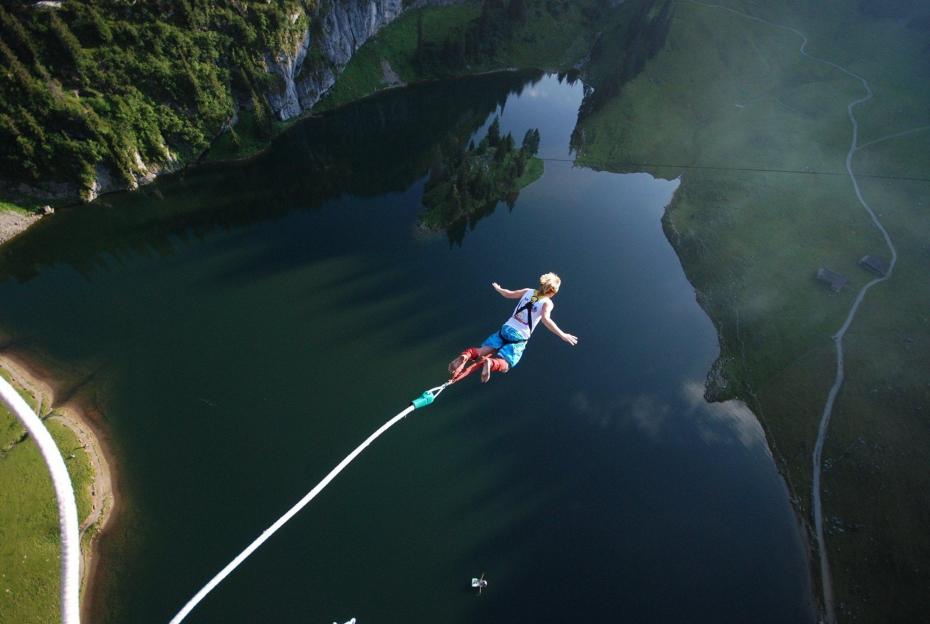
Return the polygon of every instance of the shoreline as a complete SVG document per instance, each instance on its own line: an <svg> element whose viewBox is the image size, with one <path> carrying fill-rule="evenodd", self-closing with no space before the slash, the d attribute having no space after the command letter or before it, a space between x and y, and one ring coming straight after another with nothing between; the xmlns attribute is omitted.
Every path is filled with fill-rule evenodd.
<svg viewBox="0 0 930 624"><path fill-rule="evenodd" d="M787 493L790 505L796 520L800 536L805 543L805 556L807 563L813 607L819 622L823 614L823 604L824 600L818 578L816 539L807 511L791 477L788 460L782 453L763 414L762 405L752 391L745 395L731 388L724 389L722 393L711 393L712 383L711 377L722 361L738 356L730 351L724 339L723 329L706 305L706 296L694 283L685 270L685 276L694 291L696 300L700 308L714 327L718 343L719 354L709 370L704 383L705 395L704 400L708 403L721 403L735 400L743 402L752 413L763 431L765 443L769 450L776 470L782 481ZM665 209L661 221L663 234L684 268L686 264L686 256L680 240L680 235L671 219L671 213L679 196L680 184ZM708 399L708 393L717 395Z"/></svg>
<svg viewBox="0 0 930 624"><path fill-rule="evenodd" d="M56 398L58 394L50 381L50 377L22 356L16 355L7 350L0 350L0 367L6 371L14 382L35 396L40 411L64 425L76 435L88 456L93 472L91 487L91 509L86 518L82 518L80 525L81 549L81 573L80 609L82 619L89 621L89 607L92 602L91 597L99 572L100 554L97 550L103 533L112 526L117 507L118 491L114 477L114 456L98 421L91 416L92 408L81 403L79 399L71 399L59 405Z"/></svg>

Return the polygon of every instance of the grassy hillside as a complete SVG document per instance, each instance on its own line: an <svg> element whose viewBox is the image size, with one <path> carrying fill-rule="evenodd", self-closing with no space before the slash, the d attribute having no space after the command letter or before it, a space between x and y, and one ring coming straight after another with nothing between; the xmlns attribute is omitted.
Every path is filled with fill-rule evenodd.
<svg viewBox="0 0 930 624"><path fill-rule="evenodd" d="M306 28L306 13L314 0L275 0L271 2L203 1L125 3L117 0L69 0L57 8L43 8L31 3L6 3L0 9L0 127L0 158L4 180L49 188L52 183L66 183L89 196L100 164L105 165L116 179L132 187L136 177L198 153L232 116L236 96L256 111L265 132L270 135L270 115L261 94L273 87L262 63L265 51L281 49Z"/></svg>
<svg viewBox="0 0 930 624"><path fill-rule="evenodd" d="M616 12L600 0L529 0L514 2L486 0L454 6L427 7L406 13L360 48L328 94L316 107L321 110L335 107L371 94L390 85L385 75L384 66L389 66L405 83L464 75L509 68L526 68L566 71L581 63L589 52L604 17ZM634 5L653 4L647 1L636 1Z"/></svg>
<svg viewBox="0 0 930 624"><path fill-rule="evenodd" d="M335 84L316 108L322 110L338 106L365 97L386 86L382 60L388 63L402 81L411 82L424 78L414 63L418 34L428 42L443 42L452 30L463 28L480 14L480 5L476 1L460 5L431 7L409 11L379 33L357 51Z"/></svg>
<svg viewBox="0 0 930 624"><path fill-rule="evenodd" d="M682 1L676 5L666 46L620 94L583 119L578 131L583 146L578 162L615 171L647 170L664 177L682 176L682 184L664 224L702 303L719 329L722 351L718 367L727 382L709 388L718 397L737 396L746 400L760 417L805 516L810 513L811 456L823 407L836 370L833 334L840 328L858 290L875 276L856 263L864 254L891 255L856 197L844 165L853 132L845 107L866 92L858 80L799 54L801 38L787 30L711 6ZM930 607L930 540L925 529L930 507L930 475L925 467L930 448L930 315L925 302L930 299L927 195L930 182L861 177L863 194L888 229L901 255L892 279L871 289L845 341L846 380L834 410L824 453L823 502L838 614L841 622L921 621ZM856 109L862 145L901 132L930 125L930 56L919 16L877 17L851 1L780 5L728 4L764 19L801 30L809 37L808 53L849 68L869 80L875 99ZM930 179L930 131L886 139L857 151L853 163L856 173ZM827 267L850 278L849 286L834 294L813 278L818 267Z"/></svg>

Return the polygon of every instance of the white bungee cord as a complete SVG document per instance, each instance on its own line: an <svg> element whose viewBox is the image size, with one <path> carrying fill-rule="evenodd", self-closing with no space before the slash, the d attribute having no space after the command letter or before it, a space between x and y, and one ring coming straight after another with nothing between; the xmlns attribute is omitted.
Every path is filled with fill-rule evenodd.
<svg viewBox="0 0 930 624"><path fill-rule="evenodd" d="M386 422L348 455L302 498L231 561L188 601L182 609L170 620L170 624L179 624L205 597L281 527L291 519L325 488L331 481L375 440L414 410L432 403L439 394L454 381L450 380L444 384L426 391L406 408Z"/></svg>

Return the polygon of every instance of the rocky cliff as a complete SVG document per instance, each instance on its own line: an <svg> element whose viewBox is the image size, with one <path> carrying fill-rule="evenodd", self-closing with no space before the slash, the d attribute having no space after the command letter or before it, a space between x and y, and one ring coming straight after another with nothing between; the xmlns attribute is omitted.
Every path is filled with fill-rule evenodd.
<svg viewBox="0 0 930 624"><path fill-rule="evenodd" d="M266 94L273 111L282 120L293 118L310 109L334 83L356 51L382 28L411 8L423 6L456 4L464 0L422 0L415 3L403 0L322 0L309 17L309 27L292 48L265 55L268 72L277 78L274 88Z"/></svg>
<svg viewBox="0 0 930 624"><path fill-rule="evenodd" d="M260 139L273 135L272 118L291 119L310 109L336 80L358 48L405 11L419 6L456 3L449 0L276 0L243 3L236 0L219 0L213 3L126 3L119 0L76 0L66 3L0 3L0 63L6 71L0 72L0 198L12 202L90 200L105 192L135 188L198 157L217 135L235 124L243 108L249 110L250 131Z"/></svg>

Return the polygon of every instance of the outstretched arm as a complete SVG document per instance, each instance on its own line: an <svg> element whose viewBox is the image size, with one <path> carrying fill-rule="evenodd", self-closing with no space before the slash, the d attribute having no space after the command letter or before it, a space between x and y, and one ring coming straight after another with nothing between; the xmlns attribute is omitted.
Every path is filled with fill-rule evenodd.
<svg viewBox="0 0 930 624"><path fill-rule="evenodd" d="M502 288L498 283L494 282L492 286L495 290L505 298L516 299L520 298L531 289L522 289L514 291Z"/></svg>
<svg viewBox="0 0 930 624"><path fill-rule="evenodd" d="M551 318L551 312L553 305L551 301L544 305L541 315L541 320L546 327L564 341L573 346L577 344L578 340L576 336L566 333L558 327L558 325Z"/></svg>

